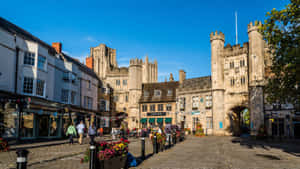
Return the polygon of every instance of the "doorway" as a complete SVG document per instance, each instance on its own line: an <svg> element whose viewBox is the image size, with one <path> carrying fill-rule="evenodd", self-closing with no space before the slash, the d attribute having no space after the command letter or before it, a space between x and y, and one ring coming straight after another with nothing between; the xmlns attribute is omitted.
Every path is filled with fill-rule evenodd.
<svg viewBox="0 0 300 169"><path fill-rule="evenodd" d="M49 115L39 115L37 116L38 128L38 136L41 137L48 137L49 133Z"/></svg>

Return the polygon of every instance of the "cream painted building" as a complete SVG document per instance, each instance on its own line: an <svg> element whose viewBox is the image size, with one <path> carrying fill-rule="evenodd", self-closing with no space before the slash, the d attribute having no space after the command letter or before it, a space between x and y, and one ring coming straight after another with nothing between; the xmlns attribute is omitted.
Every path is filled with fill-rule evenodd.
<svg viewBox="0 0 300 169"><path fill-rule="evenodd" d="M154 63L149 62L148 56L146 56L145 60L137 59L131 59L128 67L119 67L117 63L116 54L116 49L110 48L103 44L101 44L98 46L90 49L90 57L86 58L86 63L88 67L92 68L101 80L107 83L112 87L115 105L116 112L125 112L128 116L127 120L129 128L134 128L138 127L139 117L138 119L139 110L139 106L138 102L142 93L142 83L148 83L157 82L157 61L152 62Z"/></svg>

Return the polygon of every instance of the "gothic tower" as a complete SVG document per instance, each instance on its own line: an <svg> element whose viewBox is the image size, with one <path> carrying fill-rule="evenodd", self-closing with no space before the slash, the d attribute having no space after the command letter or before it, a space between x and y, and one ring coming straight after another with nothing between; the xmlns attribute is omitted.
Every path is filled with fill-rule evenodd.
<svg viewBox="0 0 300 169"><path fill-rule="evenodd" d="M259 129L264 123L264 116L263 112L264 108L263 88L264 82L264 47L265 41L264 41L262 36L259 32L259 26L261 26L261 22L254 21L256 22L254 24L251 21L248 26L249 48L249 57L248 55L249 63L249 104L251 124L250 125L251 131L251 135L255 135L257 134Z"/></svg>
<svg viewBox="0 0 300 169"><path fill-rule="evenodd" d="M223 54L225 38L224 34L221 32L218 33L217 30L214 34L213 31L210 35L211 49L211 61L212 83L212 90L213 102L212 106L213 118L213 131L214 135L221 135L225 134L224 131L225 114L224 109L224 77L224 61Z"/></svg>
<svg viewBox="0 0 300 169"><path fill-rule="evenodd" d="M129 87L128 85L129 93L129 100L128 127L132 129L139 125L139 118L140 120L139 113L139 102L138 104L139 99L141 96L142 92L143 72L142 70L143 66L143 61L140 59L135 58L137 59L132 59L130 60L129 73Z"/></svg>

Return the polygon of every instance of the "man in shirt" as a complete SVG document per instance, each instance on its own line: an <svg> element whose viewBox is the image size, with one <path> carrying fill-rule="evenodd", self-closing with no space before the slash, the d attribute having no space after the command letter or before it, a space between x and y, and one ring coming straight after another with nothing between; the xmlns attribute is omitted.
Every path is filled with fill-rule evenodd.
<svg viewBox="0 0 300 169"><path fill-rule="evenodd" d="M79 135L79 143L81 146L82 143L84 131L85 125L84 126L83 121L80 121L80 124L76 125L78 126L76 127Z"/></svg>

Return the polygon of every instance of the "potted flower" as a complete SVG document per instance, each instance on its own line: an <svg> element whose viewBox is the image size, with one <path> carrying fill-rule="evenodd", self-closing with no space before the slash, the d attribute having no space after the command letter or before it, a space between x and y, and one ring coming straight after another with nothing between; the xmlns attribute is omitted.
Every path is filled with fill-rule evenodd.
<svg viewBox="0 0 300 169"><path fill-rule="evenodd" d="M127 159L128 147L129 141L122 138L119 140L121 141L108 143L109 142L100 142L96 143L97 163L95 165L99 167L101 164L103 169L118 169L125 168L126 166ZM83 162L89 162L90 157L90 153L89 149L88 149L85 154L84 158L80 160Z"/></svg>
<svg viewBox="0 0 300 169"><path fill-rule="evenodd" d="M196 127L195 136L199 137L203 137L205 135L204 132L204 131L201 124L198 124Z"/></svg>
<svg viewBox="0 0 300 169"><path fill-rule="evenodd" d="M5 152L9 150L8 142L2 138L0 136L0 152Z"/></svg>

